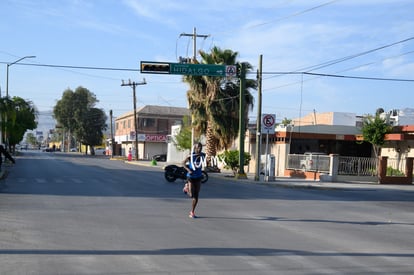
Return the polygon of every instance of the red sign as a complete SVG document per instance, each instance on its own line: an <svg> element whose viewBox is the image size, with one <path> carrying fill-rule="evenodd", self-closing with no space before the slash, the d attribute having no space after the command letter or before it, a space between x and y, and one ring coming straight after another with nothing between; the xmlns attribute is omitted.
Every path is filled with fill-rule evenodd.
<svg viewBox="0 0 414 275"><path fill-rule="evenodd" d="M167 135L162 135L150 134L146 134L145 137L145 141L150 142L166 142L167 140Z"/></svg>
<svg viewBox="0 0 414 275"><path fill-rule="evenodd" d="M276 114L263 114L262 117L262 133L268 133L266 134L273 133L274 133L275 129Z"/></svg>

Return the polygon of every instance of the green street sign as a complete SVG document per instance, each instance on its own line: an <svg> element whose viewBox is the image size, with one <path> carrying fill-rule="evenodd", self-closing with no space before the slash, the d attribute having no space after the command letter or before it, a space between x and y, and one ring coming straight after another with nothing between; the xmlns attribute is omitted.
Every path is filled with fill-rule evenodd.
<svg viewBox="0 0 414 275"><path fill-rule="evenodd" d="M174 63L170 63L170 74L183 75L206 76L210 76L225 77L226 75L226 67L225 65L203 64L196 64Z"/></svg>
<svg viewBox="0 0 414 275"><path fill-rule="evenodd" d="M141 61L141 73L160 74L188 75L201 76L226 77L232 77L237 76L237 69L236 65L226 65L204 64L199 64L177 63L160 62L148 61Z"/></svg>

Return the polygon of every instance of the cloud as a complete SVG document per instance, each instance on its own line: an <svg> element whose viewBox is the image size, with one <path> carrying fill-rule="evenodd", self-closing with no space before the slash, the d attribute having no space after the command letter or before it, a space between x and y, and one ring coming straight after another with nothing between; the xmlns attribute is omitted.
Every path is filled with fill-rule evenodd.
<svg viewBox="0 0 414 275"><path fill-rule="evenodd" d="M180 4L171 1L151 0L145 0L141 1L133 0L124 0L123 2L128 8L132 9L135 14L139 17L148 20L157 24L165 25L170 27L177 26L176 21L174 15L177 11L181 10Z"/></svg>
<svg viewBox="0 0 414 275"><path fill-rule="evenodd" d="M402 60L398 60L397 62L393 62L392 66L389 62L386 66L388 68L389 74L395 77L399 77L409 79L414 79L413 75L414 67L414 62L402 63Z"/></svg>

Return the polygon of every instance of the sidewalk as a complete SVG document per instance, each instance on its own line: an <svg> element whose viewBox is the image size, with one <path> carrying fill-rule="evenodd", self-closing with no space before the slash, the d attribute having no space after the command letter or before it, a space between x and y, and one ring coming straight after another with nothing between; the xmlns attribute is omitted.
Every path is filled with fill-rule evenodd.
<svg viewBox="0 0 414 275"><path fill-rule="evenodd" d="M414 191L414 184L409 185L387 184L389 185L382 184L382 185L374 183L368 182L324 182L317 180L311 180L297 179L285 177L278 177L272 181L254 181L255 173L247 173L247 179L235 179L231 171L227 170L220 173L208 173L209 177L214 178L219 178L226 180L238 181L242 183L270 185L289 188L325 189L326 190L332 189L339 190L373 190L386 189L406 191ZM136 165L147 166L162 169L168 164L164 162L158 162L157 165L152 165L150 161L124 161L129 164Z"/></svg>

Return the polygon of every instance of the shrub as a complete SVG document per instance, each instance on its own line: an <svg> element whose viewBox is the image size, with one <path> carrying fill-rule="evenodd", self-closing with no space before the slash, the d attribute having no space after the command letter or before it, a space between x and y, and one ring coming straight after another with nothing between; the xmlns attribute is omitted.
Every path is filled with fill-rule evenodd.
<svg viewBox="0 0 414 275"><path fill-rule="evenodd" d="M397 169L391 168L393 167L388 166L387 169L386 175L389 176L405 176L405 174L399 170Z"/></svg>
<svg viewBox="0 0 414 275"><path fill-rule="evenodd" d="M237 150L229 150L231 151L226 151L219 155L220 158L224 160L225 166L224 164L224 168L229 169L231 169L235 177L239 170L239 151ZM248 165L251 159L251 155L249 153L245 152L244 153L244 165Z"/></svg>

